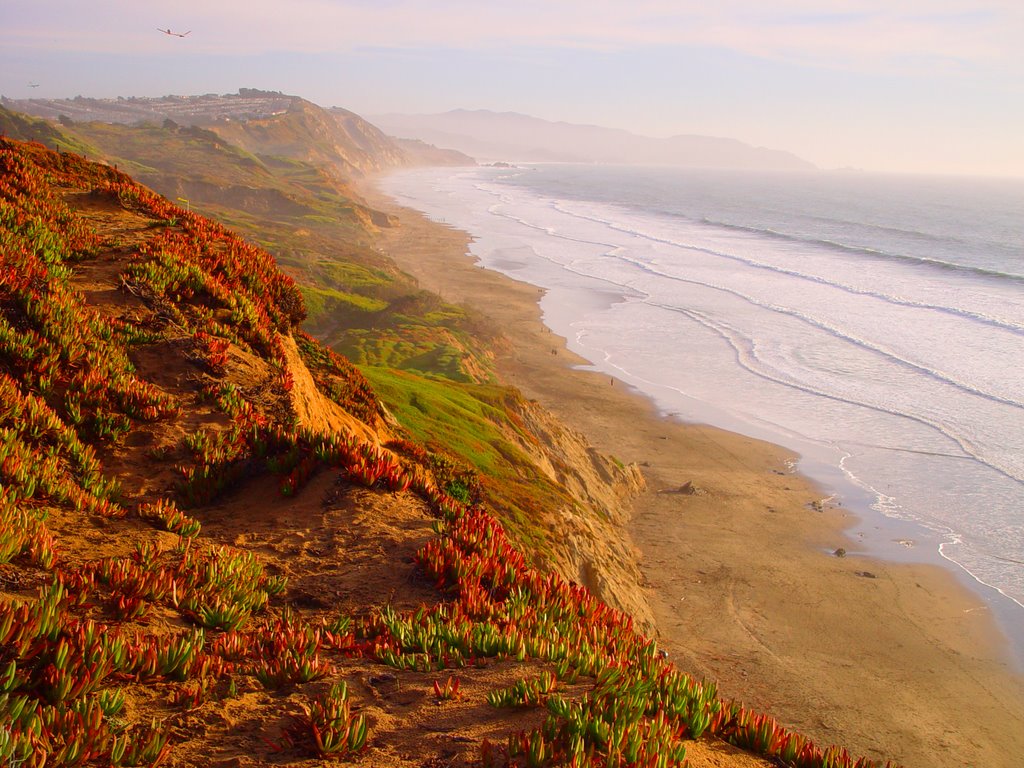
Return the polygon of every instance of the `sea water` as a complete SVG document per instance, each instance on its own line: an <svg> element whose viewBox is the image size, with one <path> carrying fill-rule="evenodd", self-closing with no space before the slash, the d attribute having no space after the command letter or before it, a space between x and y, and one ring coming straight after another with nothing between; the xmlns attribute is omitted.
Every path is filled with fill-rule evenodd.
<svg viewBox="0 0 1024 768"><path fill-rule="evenodd" d="M1018 613L1007 625L1019 649L1024 643L1024 454L1024 180L906 177L846 173L766 174L550 164L510 168L428 169L399 172L382 180L381 188L400 202L472 234L471 252L483 266L546 289L541 305L546 323L596 368L625 381L655 401L667 415L724 427L787 446L801 455L799 469L832 489L847 507L866 509L856 535L871 554L908 558L940 555L975 580L989 600Z"/></svg>

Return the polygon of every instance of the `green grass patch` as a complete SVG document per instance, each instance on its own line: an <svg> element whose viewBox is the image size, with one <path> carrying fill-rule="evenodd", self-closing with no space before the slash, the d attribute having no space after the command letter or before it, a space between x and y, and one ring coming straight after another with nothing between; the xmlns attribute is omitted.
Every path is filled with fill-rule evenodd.
<svg viewBox="0 0 1024 768"><path fill-rule="evenodd" d="M505 404L518 395L511 389L500 385L464 383L430 378L411 372L371 366L359 367L377 395L414 438L431 450L449 454L478 470L486 502L498 515L527 552L535 552L542 562L552 550L547 540L547 518L572 501L569 496L539 471L531 459L512 441L506 437L502 427L513 422Z"/></svg>
<svg viewBox="0 0 1024 768"><path fill-rule="evenodd" d="M410 371L426 376L441 377L451 381L468 383L474 381L463 366L467 353L463 350L446 342L445 338L434 337L423 333L391 333L385 330L353 330L345 333L345 342L335 345L336 350L359 365Z"/></svg>
<svg viewBox="0 0 1024 768"><path fill-rule="evenodd" d="M317 214L309 214L302 216L300 220L304 223L311 224L331 225L337 223L337 218L333 216Z"/></svg>
<svg viewBox="0 0 1024 768"><path fill-rule="evenodd" d="M353 290L372 288L387 285L393 282L394 278L382 269L372 268L349 262L336 261L324 259L317 263L317 268L325 280L337 286Z"/></svg>
<svg viewBox="0 0 1024 768"><path fill-rule="evenodd" d="M310 316L334 312L347 312L354 311L368 313L379 312L387 308L388 304L383 300L329 288L322 288L311 286L302 286L301 288L307 307Z"/></svg>
<svg viewBox="0 0 1024 768"><path fill-rule="evenodd" d="M466 318L466 313L462 308L447 304L437 310L425 313L422 318L422 322L431 325L455 328L459 326Z"/></svg>
<svg viewBox="0 0 1024 768"><path fill-rule="evenodd" d="M436 380L410 372L367 365L362 371L376 392L403 425L421 442L443 445L482 472L490 474L508 471L507 460L496 445L505 441L498 426L504 419L504 411L476 396L478 390L497 389L488 385L462 385L446 380Z"/></svg>

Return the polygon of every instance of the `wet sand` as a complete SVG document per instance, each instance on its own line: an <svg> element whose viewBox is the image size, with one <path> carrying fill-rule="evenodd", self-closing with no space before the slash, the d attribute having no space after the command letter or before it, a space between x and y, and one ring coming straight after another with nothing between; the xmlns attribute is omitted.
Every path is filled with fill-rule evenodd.
<svg viewBox="0 0 1024 768"><path fill-rule="evenodd" d="M1012 669L1007 645L985 602L941 567L884 562L860 556L835 557L837 548L856 549L844 532L856 521L847 511L818 503L826 493L789 469L794 456L780 447L718 429L663 419L646 399L605 375L573 367L586 364L540 322L540 290L478 267L467 253L470 236L400 207L365 184L362 190L372 205L398 215L402 226L381 233L380 248L428 289L488 316L510 341L496 361L501 377L584 433L601 451L642 466L649 488L636 502L627 534L641 554L647 590L658 622L659 640L685 672L717 681L721 694L768 713L822 744L837 743L858 755L897 761L908 768L956 766L1021 766L1024 753L1024 680Z"/></svg>

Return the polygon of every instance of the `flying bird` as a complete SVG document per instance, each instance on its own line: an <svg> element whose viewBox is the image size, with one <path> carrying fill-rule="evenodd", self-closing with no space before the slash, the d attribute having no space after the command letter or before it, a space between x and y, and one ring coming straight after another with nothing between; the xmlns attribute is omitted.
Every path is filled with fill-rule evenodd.
<svg viewBox="0 0 1024 768"><path fill-rule="evenodd" d="M30 88L34 88L39 87L39 84L30 82L28 85Z"/></svg>
<svg viewBox="0 0 1024 768"><path fill-rule="evenodd" d="M182 38L190 34L191 30L184 33L179 33L175 32L168 28L169 29L156 28L161 32L170 36L176 36Z"/></svg>

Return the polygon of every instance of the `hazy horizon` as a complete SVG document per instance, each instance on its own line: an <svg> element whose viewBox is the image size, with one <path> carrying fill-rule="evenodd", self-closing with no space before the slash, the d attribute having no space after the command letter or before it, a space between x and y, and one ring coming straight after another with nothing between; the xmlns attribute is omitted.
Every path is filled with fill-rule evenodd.
<svg viewBox="0 0 1024 768"><path fill-rule="evenodd" d="M1017 2L950 0L938 12L930 0L838 0L826 5L796 0L726 0L711 7L692 2L528 2L509 9L452 0L427 4L421 0L298 0L286 8L262 0L156 3L99 2L86 5L56 0L0 0L0 94L12 99L184 95L234 92L244 87L279 91L365 115L444 112L454 109L518 112L547 120L618 128L651 138L690 134L733 138L753 146L788 151L824 169L849 168L880 172L1024 177L1024 7Z"/></svg>

